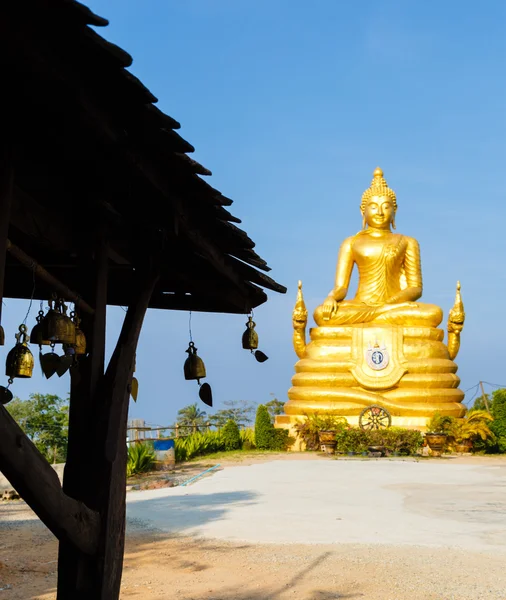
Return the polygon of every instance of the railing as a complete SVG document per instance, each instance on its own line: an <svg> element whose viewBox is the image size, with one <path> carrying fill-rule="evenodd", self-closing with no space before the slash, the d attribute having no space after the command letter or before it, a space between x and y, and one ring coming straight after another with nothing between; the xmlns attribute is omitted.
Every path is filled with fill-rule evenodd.
<svg viewBox="0 0 506 600"><path fill-rule="evenodd" d="M160 427L151 427L147 426L139 427L129 427L127 430L127 445L134 443L159 439L176 438L185 437L199 431L203 432L212 430L210 422L200 426L194 425L179 425L177 422L175 425Z"/></svg>

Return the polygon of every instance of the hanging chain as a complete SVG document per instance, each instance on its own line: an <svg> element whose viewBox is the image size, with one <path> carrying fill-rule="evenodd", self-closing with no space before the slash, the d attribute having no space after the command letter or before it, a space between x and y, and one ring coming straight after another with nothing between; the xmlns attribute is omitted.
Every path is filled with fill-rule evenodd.
<svg viewBox="0 0 506 600"><path fill-rule="evenodd" d="M25 317L23 321L23 325L26 325L27 320L29 316L31 310L36 288L36 280L35 273L36 263L34 262L33 261L31 266L32 270L33 284L32 289L31 296L28 309ZM42 301L41 304L42 306Z"/></svg>

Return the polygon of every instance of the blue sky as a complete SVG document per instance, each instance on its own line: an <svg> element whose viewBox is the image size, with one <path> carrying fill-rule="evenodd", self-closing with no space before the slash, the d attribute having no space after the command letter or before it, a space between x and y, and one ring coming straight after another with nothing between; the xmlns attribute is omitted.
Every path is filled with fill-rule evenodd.
<svg viewBox="0 0 506 600"><path fill-rule="evenodd" d="M481 380L506 384L504 349L506 340L504 318L506 237L505 232L506 94L506 4L501 0L472 1L440 0L413 1L265 0L150 0L92 0L88 6L111 22L98 33L127 50L135 60L130 70L159 98L158 107L182 123L180 134L197 148L193 156L213 172L209 183L236 201L231 208L273 269L272 276L289 288L286 296L270 295L269 302L254 312L262 348L271 358L261 365L239 347L246 317L193 313L193 338L206 364L217 407L225 400L269 401L271 393L285 400L296 358L291 345L291 315L298 279L303 279L306 302L311 312L331 289L338 248L343 238L360 230L359 202L378 164L398 197L397 231L416 237L421 243L425 302L439 304L446 314L453 303L456 281L460 278L467 317L458 360L463 390ZM149 311L141 338L136 365L141 394L130 415L158 424L172 423L178 408L198 399L196 383L183 381L182 370L188 338L188 314L180 312ZM13 391L21 397L37 391L66 395L69 377L44 381L38 370L32 380L16 381ZM8 335L26 312L26 304L6 299L4 326ZM109 310L108 349L110 353L125 313L120 309Z"/></svg>

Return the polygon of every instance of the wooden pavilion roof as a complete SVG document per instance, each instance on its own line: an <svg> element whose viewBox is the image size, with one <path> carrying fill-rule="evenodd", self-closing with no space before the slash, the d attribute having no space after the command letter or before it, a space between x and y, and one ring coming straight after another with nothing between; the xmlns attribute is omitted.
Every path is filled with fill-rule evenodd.
<svg viewBox="0 0 506 600"><path fill-rule="evenodd" d="M99 36L92 28L105 26L108 22L74 0L7 0L0 9L0 64L8 92L3 112L14 139L14 199L8 238L60 280L80 293L84 269L90 260L97 223L106 222L109 247L108 305L128 305L136 267L155 256L162 257L163 273L149 307L160 308L245 313L268 299L263 288L283 293L287 290L265 274L270 270L265 261L254 251L255 243L237 226L241 222L226 209L233 202L202 179L212 173L187 155L195 149L176 132L180 124L155 106L157 99L128 69L133 60L128 53ZM4 297L31 298L34 280L14 256L7 257ZM34 298L46 299L52 290L37 281Z"/></svg>

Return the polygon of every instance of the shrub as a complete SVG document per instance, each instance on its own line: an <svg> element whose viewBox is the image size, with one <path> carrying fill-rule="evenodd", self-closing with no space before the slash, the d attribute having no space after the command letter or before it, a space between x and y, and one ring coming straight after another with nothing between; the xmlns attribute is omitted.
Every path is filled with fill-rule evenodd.
<svg viewBox="0 0 506 600"><path fill-rule="evenodd" d="M175 439L175 460L179 462L190 460L196 457L217 452L224 450L224 444L220 432L214 431L209 432L197 432L186 437Z"/></svg>
<svg viewBox="0 0 506 600"><path fill-rule="evenodd" d="M493 392L493 398L491 410L494 421L491 423L490 428L496 438L495 445L495 450L502 453L506 452L506 389L500 389Z"/></svg>
<svg viewBox="0 0 506 600"><path fill-rule="evenodd" d="M274 435L272 441L272 445L270 449L274 450L285 451L287 450L287 448L291 441L291 439L289 436L289 431L285 429L274 429Z"/></svg>
<svg viewBox="0 0 506 600"><path fill-rule="evenodd" d="M369 432L365 431L360 428L352 427L343 429L337 433L336 438L337 444L335 449L346 453L351 452L359 453L367 451L369 444Z"/></svg>
<svg viewBox="0 0 506 600"><path fill-rule="evenodd" d="M457 419L451 434L452 438L456 443L460 443L467 439L474 443L479 439L483 444L489 441L494 441L495 437L489 425L494 421L494 417L485 410L470 410L463 419Z"/></svg>
<svg viewBox="0 0 506 600"><path fill-rule="evenodd" d="M447 415L442 415L437 411L430 420L427 426L427 433L440 434L447 435L451 434L451 432L455 424L455 418L451 416Z"/></svg>
<svg viewBox="0 0 506 600"><path fill-rule="evenodd" d="M414 455L422 447L423 441L423 437L420 431L401 428L399 427L390 427L390 428L374 430L369 432L369 445L383 446L388 453L398 453L402 455Z"/></svg>
<svg viewBox="0 0 506 600"><path fill-rule="evenodd" d="M273 425L267 408L263 405L259 405L257 410L255 424L255 444L258 450L267 450L271 449L274 443L275 429Z"/></svg>
<svg viewBox="0 0 506 600"><path fill-rule="evenodd" d="M240 431L241 446L243 450L251 450L255 448L255 434L254 429L248 428Z"/></svg>
<svg viewBox="0 0 506 600"><path fill-rule="evenodd" d="M137 474L147 472L153 469L156 458L156 456L152 446L141 443L135 443L128 446L127 465L127 477Z"/></svg>
<svg viewBox="0 0 506 600"><path fill-rule="evenodd" d="M355 427L350 427L341 430L336 436L337 445L336 450L347 453L350 452L361 453L367 451L370 446L383 446L387 454L398 453L402 455L414 455L421 448L423 441L422 434L417 430L411 430L395 427L368 431Z"/></svg>
<svg viewBox="0 0 506 600"><path fill-rule="evenodd" d="M242 444L241 439L240 432L237 424L233 419L229 419L225 425L221 433L221 439L224 445L224 449L228 451L240 449Z"/></svg>

